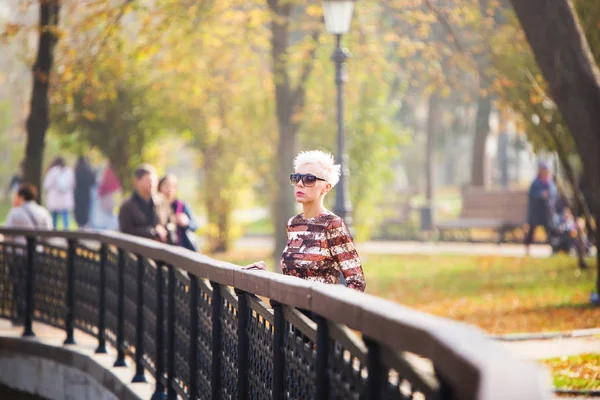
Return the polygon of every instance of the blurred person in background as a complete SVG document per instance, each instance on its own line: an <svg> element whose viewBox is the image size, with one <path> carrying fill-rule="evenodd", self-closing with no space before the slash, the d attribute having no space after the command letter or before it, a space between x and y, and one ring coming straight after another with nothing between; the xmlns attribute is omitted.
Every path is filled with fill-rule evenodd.
<svg viewBox="0 0 600 400"><path fill-rule="evenodd" d="M48 210L37 204L38 194L37 188L32 184L24 183L19 186L13 197L13 207L8 214L4 226L8 228L44 229L49 230L53 230L53 223L52 218ZM22 236L11 239L15 242L22 245L26 244L26 239Z"/></svg>
<svg viewBox="0 0 600 400"><path fill-rule="evenodd" d="M165 243L174 244L177 242L175 229L174 218L170 205L162 195L157 195L157 176L155 168L147 164L142 164L135 171L134 189L131 196L122 205L119 212L119 228L121 232L132 235L155 240Z"/></svg>
<svg viewBox="0 0 600 400"><path fill-rule="evenodd" d="M11 179L7 188L6 194L10 197L11 199L18 190L22 182L24 171L24 161L21 161L19 165L18 171L14 173Z"/></svg>
<svg viewBox="0 0 600 400"><path fill-rule="evenodd" d="M95 174L86 157L82 155L78 159L75 168L75 187L74 198L75 202L74 213L75 219L79 227L81 228L89 226L91 205L91 189L95 183Z"/></svg>
<svg viewBox="0 0 600 400"><path fill-rule="evenodd" d="M122 188L121 183L119 179L114 172L109 162L101 173L101 177L99 181L95 198L95 224L98 229L118 230L118 218L114 211L117 204L117 197Z"/></svg>
<svg viewBox="0 0 600 400"><path fill-rule="evenodd" d="M65 164L65 160L61 157L57 157L54 161L46 174L43 185L46 195L45 200L47 209L51 212L54 228L57 229L59 216L61 218L64 231L69 228L69 215L74 209L74 202L75 179L73 170Z"/></svg>
<svg viewBox="0 0 600 400"><path fill-rule="evenodd" d="M557 193L557 189L547 163L540 162L538 168L538 174L532 183L529 190L528 195L527 231L524 243L526 247L526 254L529 256L530 246L533 241L534 234L537 227L540 226L544 228L549 241L552 237L554 233L554 222L556 210Z"/></svg>
<svg viewBox="0 0 600 400"><path fill-rule="evenodd" d="M198 251L197 239L194 232L199 228L198 224L190 207L183 201L177 198L178 186L178 181L176 176L172 175L167 175L159 181L158 188L159 192L163 194L167 200L175 217L175 221L177 226L177 245L181 246L192 251Z"/></svg>

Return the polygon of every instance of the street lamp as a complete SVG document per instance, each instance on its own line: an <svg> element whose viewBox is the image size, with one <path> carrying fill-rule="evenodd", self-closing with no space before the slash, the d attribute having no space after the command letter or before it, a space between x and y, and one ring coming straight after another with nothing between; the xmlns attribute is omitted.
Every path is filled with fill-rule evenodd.
<svg viewBox="0 0 600 400"><path fill-rule="evenodd" d="M341 166L341 175L336 192L334 211L337 215L344 219L349 228L352 224L351 207L348 188L348 158L345 151L344 138L343 103L343 94L344 70L349 54L348 50L341 47L341 36L349 31L354 7L354 1L350 0L323 0L324 17L327 31L336 36L336 47L331 57L336 69L335 81L337 86L337 119L338 131L337 129L338 152L337 156Z"/></svg>

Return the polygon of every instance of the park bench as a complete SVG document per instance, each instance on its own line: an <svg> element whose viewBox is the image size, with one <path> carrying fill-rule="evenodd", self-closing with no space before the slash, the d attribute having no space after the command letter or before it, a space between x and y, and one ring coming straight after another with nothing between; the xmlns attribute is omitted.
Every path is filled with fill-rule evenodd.
<svg viewBox="0 0 600 400"><path fill-rule="evenodd" d="M473 187L464 189L462 207L459 219L435 224L442 241L449 238L469 241L473 241L472 230L490 230L496 232L498 236L498 243L505 242L508 234L516 234L516 231L521 231L526 222L528 194L523 190L516 191L506 190L488 190Z"/></svg>
<svg viewBox="0 0 600 400"><path fill-rule="evenodd" d="M403 227L410 225L412 213L414 209L411 203L411 198L416 194L412 191L405 191L403 192L399 192L394 195L394 200L381 203L378 207L378 209L382 216L382 220L379 226L380 232L380 236L385 239L395 237L397 233L394 228Z"/></svg>

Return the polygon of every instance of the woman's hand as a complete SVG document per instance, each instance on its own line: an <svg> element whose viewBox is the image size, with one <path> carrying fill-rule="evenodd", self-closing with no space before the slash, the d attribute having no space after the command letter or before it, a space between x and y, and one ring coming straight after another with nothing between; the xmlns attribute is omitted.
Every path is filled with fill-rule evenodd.
<svg viewBox="0 0 600 400"><path fill-rule="evenodd" d="M246 266L242 267L243 270L254 270L269 271L265 262L261 260L261 261L256 262Z"/></svg>
<svg viewBox="0 0 600 400"><path fill-rule="evenodd" d="M183 228L187 228L189 224L190 220L188 216L184 213L180 213L176 215L176 222L179 227Z"/></svg>

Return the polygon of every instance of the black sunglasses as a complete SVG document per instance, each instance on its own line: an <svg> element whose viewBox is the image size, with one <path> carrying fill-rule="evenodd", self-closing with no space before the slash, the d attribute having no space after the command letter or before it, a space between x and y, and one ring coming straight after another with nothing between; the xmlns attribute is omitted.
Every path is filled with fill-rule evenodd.
<svg viewBox="0 0 600 400"><path fill-rule="evenodd" d="M290 177L290 181L291 185L295 185L302 181L304 186L309 187L310 187L315 185L317 180L323 181L327 181L326 180L315 176L311 174L291 174Z"/></svg>

